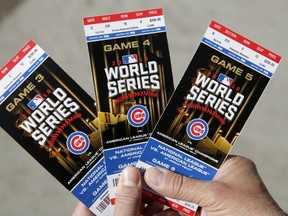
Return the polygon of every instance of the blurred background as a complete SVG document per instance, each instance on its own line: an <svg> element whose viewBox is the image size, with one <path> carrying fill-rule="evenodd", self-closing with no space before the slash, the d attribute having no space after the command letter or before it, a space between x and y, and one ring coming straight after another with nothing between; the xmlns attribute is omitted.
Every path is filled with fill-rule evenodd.
<svg viewBox="0 0 288 216"><path fill-rule="evenodd" d="M60 0L0 0L0 68L30 39L33 39L70 75L94 98L88 53L82 23L82 17L163 7L165 15L170 51L175 83L177 85L196 50L205 31L211 20L213 19L259 44L275 52L283 57L282 62L241 133L232 153L250 158L255 162L262 177L273 197L286 212L288 211L288 158L287 127L288 119L288 101L287 97L288 65L286 57L288 56L287 28L288 14L288 0L253 0L232 1L222 0L213 1L205 0L200 1L186 0L177 1L173 0L136 1L114 0ZM31 215L71 215L77 200L13 140L0 128L0 215Z"/></svg>

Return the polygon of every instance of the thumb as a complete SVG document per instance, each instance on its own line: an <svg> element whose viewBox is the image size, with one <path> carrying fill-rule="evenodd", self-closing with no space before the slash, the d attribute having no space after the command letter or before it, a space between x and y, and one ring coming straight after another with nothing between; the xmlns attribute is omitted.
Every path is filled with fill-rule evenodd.
<svg viewBox="0 0 288 216"><path fill-rule="evenodd" d="M116 203L115 207L114 216L136 216L140 215L141 195L141 177L139 172L137 168L131 167L126 167L122 172L117 189Z"/></svg>
<svg viewBox="0 0 288 216"><path fill-rule="evenodd" d="M165 169L152 167L154 168L147 169L144 177L147 184L154 190L164 196L175 199L191 202L203 207L208 206L214 205L217 198L217 194L221 188L221 185L217 185L217 183L210 181L202 181L190 178L184 176L170 171Z"/></svg>

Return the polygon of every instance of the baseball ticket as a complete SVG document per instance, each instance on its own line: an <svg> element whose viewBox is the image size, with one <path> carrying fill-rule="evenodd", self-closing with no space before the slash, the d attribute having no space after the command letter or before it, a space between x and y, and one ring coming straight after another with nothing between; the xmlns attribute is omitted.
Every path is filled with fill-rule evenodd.
<svg viewBox="0 0 288 216"><path fill-rule="evenodd" d="M98 127L98 119L94 100L65 72L60 68L40 46L31 40L0 70L0 125L6 132L74 195L97 215L113 215L110 211L110 201L108 191L108 186L106 176L106 169L103 156L103 150L100 138L100 131Z"/></svg>
<svg viewBox="0 0 288 216"><path fill-rule="evenodd" d="M118 181L122 169L128 166L135 166L149 138L154 127L166 105L168 100L174 89L172 75L164 18L162 9L148 10L84 18L84 29L88 46L96 97L99 120L104 154L107 170L107 174L111 203L115 205L116 192Z"/></svg>
<svg viewBox="0 0 288 216"><path fill-rule="evenodd" d="M212 20L196 52L151 136L142 154L137 166L143 170L153 166L165 168L186 176L202 180L212 180L238 138L240 132L267 84L272 77L281 59L280 56ZM195 204L169 199L165 199L146 187L143 193L179 211L193 216L197 208Z"/></svg>

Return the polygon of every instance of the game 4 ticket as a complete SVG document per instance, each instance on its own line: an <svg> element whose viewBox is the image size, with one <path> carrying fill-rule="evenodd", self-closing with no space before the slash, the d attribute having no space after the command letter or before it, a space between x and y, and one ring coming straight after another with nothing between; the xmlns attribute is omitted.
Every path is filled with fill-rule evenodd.
<svg viewBox="0 0 288 216"><path fill-rule="evenodd" d="M84 25L86 40L88 45L96 96L97 106L105 160L107 168L107 173L110 195L112 204L115 204L116 192L119 176L123 168L127 166L135 166L150 136L153 129L166 105L168 100L174 89L164 18L162 9L148 10L84 18Z"/></svg>

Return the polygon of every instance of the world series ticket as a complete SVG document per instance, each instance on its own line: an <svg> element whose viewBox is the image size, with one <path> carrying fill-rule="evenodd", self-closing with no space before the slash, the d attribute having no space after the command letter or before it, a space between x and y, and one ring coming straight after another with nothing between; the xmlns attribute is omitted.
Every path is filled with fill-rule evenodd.
<svg viewBox="0 0 288 216"><path fill-rule="evenodd" d="M127 166L135 166L154 127L166 105L169 98L174 89L170 61L164 18L162 9L148 10L84 18L84 26L86 38L88 46L95 88L98 113L104 151L104 156L106 164L109 189L112 204L115 204L116 192L118 182L121 171Z"/></svg>
<svg viewBox="0 0 288 216"><path fill-rule="evenodd" d="M212 20L197 50L156 127L137 165L140 168L144 170L152 166L162 167L184 175L190 177L202 180L212 180L221 165L229 153L246 121L266 86L272 77L282 57L274 53ZM197 208L195 204L169 199L164 199L148 188L144 188L145 194L172 207L179 211L193 216Z"/></svg>
<svg viewBox="0 0 288 216"><path fill-rule="evenodd" d="M74 195L97 215L113 215L110 210L106 172L103 155L103 150L100 139L100 131L98 127L98 119L94 100L73 80L59 67L41 47L31 40L0 70L0 125L8 134L60 182Z"/></svg>

